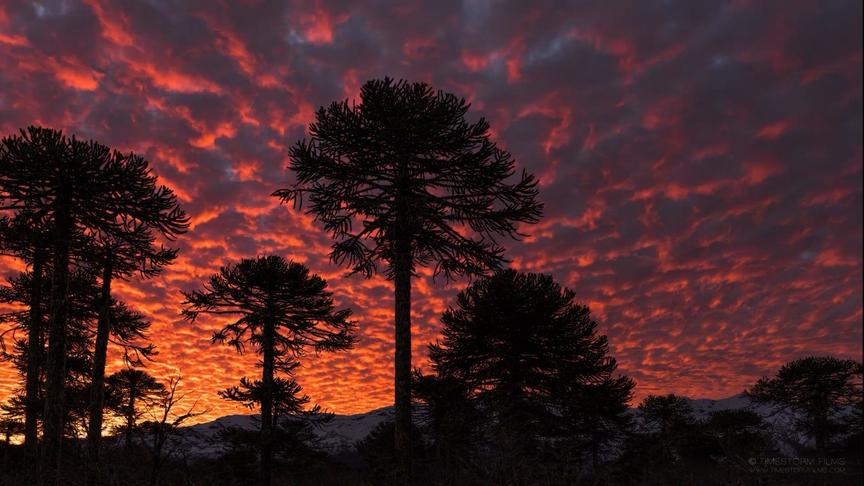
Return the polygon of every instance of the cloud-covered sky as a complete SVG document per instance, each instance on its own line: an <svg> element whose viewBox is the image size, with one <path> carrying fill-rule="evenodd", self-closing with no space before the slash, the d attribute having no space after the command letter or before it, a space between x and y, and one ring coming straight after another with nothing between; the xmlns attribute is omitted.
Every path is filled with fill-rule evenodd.
<svg viewBox="0 0 864 486"><path fill-rule="evenodd" d="M328 261L329 238L307 217L268 195L288 182L287 148L302 137L318 106L355 96L364 80L386 76L426 82L472 101L471 118L487 117L497 141L540 178L545 217L526 240L508 245L515 268L552 274L591 307L624 372L636 379L638 396L663 391L715 398L735 394L785 361L816 352L862 359L862 5L860 0L806 1L463 1L396 2L252 1L9 1L0 4L0 134L9 134L32 123L48 126L146 156L163 182L175 189L192 220L192 230L179 240L180 258L162 277L117 284L117 294L153 319L152 338L160 353L149 370L159 378L182 372L186 392L211 410L207 417L243 411L217 397L216 391L258 373L254 357L208 343L220 321L203 318L192 325L180 319L180 289L193 289L222 264L272 252L305 263L328 280L339 301L355 309L362 339L354 351L307 358L297 378L315 401L341 414L392 404L392 290L387 280L350 277ZM419 278L414 292L414 351L417 364L424 365L426 344L438 336L438 316L461 286ZM17 379L8 364L0 368L0 399L7 396ZM0 260L5 276L20 270L20 263ZM112 349L112 367L119 366L119 353Z"/></svg>

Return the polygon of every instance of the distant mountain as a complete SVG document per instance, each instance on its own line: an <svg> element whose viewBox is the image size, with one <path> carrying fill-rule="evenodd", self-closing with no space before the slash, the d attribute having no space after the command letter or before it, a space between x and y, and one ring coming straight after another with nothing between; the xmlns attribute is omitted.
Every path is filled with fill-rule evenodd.
<svg viewBox="0 0 864 486"><path fill-rule="evenodd" d="M318 440L314 447L331 454L353 450L355 443L366 437L377 425L390 419L393 414L393 407L385 407L364 413L349 415L335 415L332 420L314 429L315 434ZM791 425L795 417L789 413L773 413L770 407L755 404L743 394L718 400L708 399L688 399L696 417L700 419L706 419L714 412L722 410L749 409L763 417L778 447L791 453L795 444L802 444L807 440L793 433ZM219 431L232 427L248 430L255 430L258 426L258 415L228 415L212 421L182 428L179 435L185 450L192 455L216 455L223 449L216 439ZM634 407L631 411L638 427L640 421L640 412Z"/></svg>
<svg viewBox="0 0 864 486"><path fill-rule="evenodd" d="M392 406L382 408L359 414L349 415L334 415L331 421L313 429L318 440L314 447L330 454L336 454L343 451L352 450L356 442L362 440L379 424L391 418L394 410ZM220 431L230 428L237 428L245 430L256 430L259 426L259 415L230 415L221 417L213 421L194 425L180 429L180 435L189 453L196 455L217 455L221 450L221 446L215 439Z"/></svg>

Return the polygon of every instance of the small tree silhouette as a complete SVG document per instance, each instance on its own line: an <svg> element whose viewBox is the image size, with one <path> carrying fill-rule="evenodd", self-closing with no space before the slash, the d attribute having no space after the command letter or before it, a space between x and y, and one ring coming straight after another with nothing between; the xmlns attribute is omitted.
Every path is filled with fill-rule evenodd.
<svg viewBox="0 0 864 486"><path fill-rule="evenodd" d="M768 404L778 409L790 409L802 415L796 424L813 439L818 452L824 452L833 437L843 428L844 418L848 419L850 414L858 414L859 424L862 405L862 363L846 359L840 359L830 356L811 356L792 361L782 366L773 378L766 377L759 380L746 394L756 402Z"/></svg>
<svg viewBox="0 0 864 486"><path fill-rule="evenodd" d="M106 401L107 407L125 421L124 425L117 428L123 431L125 440L124 442L127 453L131 453L132 447L132 437L136 429L137 422L147 408L159 404L161 399L168 393L166 387L155 378L142 370L129 368L124 369L106 377L106 393L108 397Z"/></svg>
<svg viewBox="0 0 864 486"><path fill-rule="evenodd" d="M174 410L184 399L186 395L178 395L177 391L182 376L170 377L168 384L165 386L166 392L160 395L153 407L153 419L142 424L141 428L152 435L151 449L152 461L149 482L151 486L159 485L163 463L173 453L170 449L166 450L166 446L170 437L175 434L180 427L189 420L204 414L208 410L200 410L196 411L197 401L183 411Z"/></svg>
<svg viewBox="0 0 864 486"><path fill-rule="evenodd" d="M628 404L632 400L635 382L627 376L613 376L612 369L601 372L593 377L577 376L570 380L563 374L554 402L561 412L560 426L561 432L565 437L584 437L590 452L592 465L595 469L599 466L601 449L608 443L621 443L631 423Z"/></svg>
<svg viewBox="0 0 864 486"><path fill-rule="evenodd" d="M334 238L330 259L368 277L377 272L378 264L385 264L387 277L395 282L395 433L398 480L402 485L410 481L411 279L417 266L433 264L435 275L451 276L481 274L501 266L505 259L498 238L518 236L517 224L537 222L543 206L536 201L536 180L525 172L513 183L507 182L515 172L512 156L492 143L485 118L471 124L465 119L469 106L464 99L433 89L426 84L387 79L366 82L360 92L361 103L336 102L316 112L316 121L309 126L310 140L302 140L290 149L290 169L297 175L293 187L276 191L274 195L301 207L304 196L309 202L309 210Z"/></svg>
<svg viewBox="0 0 864 486"><path fill-rule="evenodd" d="M201 314L234 315L240 318L214 334L212 341L216 343L227 343L242 353L246 344L252 344L262 356L262 377L260 382L241 381L241 386L222 393L227 399L261 403L261 484L270 485L272 473L272 451L274 399L279 399L280 406L303 406L302 399L298 402L295 395L300 389L285 381L276 381L273 375L277 372L291 374L298 365L297 359L309 349L319 352L349 349L355 341L353 333L355 325L350 319L350 309L336 309L325 280L316 275L311 275L304 265L275 256L267 256L254 259L244 259L237 264L224 267L204 284L203 290L183 293L185 297L183 316L193 321Z"/></svg>
<svg viewBox="0 0 864 486"><path fill-rule="evenodd" d="M649 427L648 433L655 441L660 460L672 463L678 461L682 454L682 446L685 442L689 434L693 433L693 427L696 423L692 408L686 398L673 394L666 395L649 395L645 397L638 407L645 425Z"/></svg>

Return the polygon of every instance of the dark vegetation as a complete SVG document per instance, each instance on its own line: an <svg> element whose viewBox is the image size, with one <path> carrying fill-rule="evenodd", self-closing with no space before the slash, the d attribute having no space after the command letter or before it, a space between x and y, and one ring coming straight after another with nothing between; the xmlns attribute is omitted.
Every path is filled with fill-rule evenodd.
<svg viewBox="0 0 864 486"><path fill-rule="evenodd" d="M203 457L183 446L180 429L204 411L184 398L179 375L163 382L144 371L148 362L158 358L146 317L111 295L115 279L145 279L161 273L178 255L170 243L185 232L189 222L170 188L160 185L143 158L34 126L0 140L0 253L19 258L27 269L0 287L0 301L16 309L2 315L2 358L18 371L22 384L0 413L3 463L0 484L177 485L283 484L300 485L391 484L450 485L691 484L855 484L861 481L862 363L825 356L796 359L754 385L746 394L755 406L698 415L683 397L649 395L632 409L635 381L621 374L589 309L550 276L507 269L502 239L512 239L542 215L535 178L524 172L517 176L511 155L490 141L487 121L468 122L466 101L421 84L384 79L364 84L359 105L338 102L319 110L306 138L290 148L290 168L297 182L273 195L311 212L333 238L331 260L367 277L381 271L394 285L395 414L349 450L331 456L316 448L314 429L332 418L305 394L293 375L306 354L350 350L356 339L351 309L339 308L326 282L301 264L276 255L245 259L224 267L195 290L184 292L183 317L193 321L203 314L229 315L232 321L213 335L212 341L260 356L260 373L218 393L259 413L256 430L227 427L213 438L219 452ZM411 369L411 280L421 265L446 278L475 277L443 314L441 340L429 344L430 369ZM768 459L793 457L805 463L800 471L777 471ZM127 366L106 377L107 354L120 350ZM779 439L768 417L790 417Z"/></svg>

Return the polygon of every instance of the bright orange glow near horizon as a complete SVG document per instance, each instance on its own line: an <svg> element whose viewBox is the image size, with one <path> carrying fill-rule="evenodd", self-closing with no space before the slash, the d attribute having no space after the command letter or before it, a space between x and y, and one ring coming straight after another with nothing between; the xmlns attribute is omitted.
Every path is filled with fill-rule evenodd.
<svg viewBox="0 0 864 486"><path fill-rule="evenodd" d="M197 421L249 411L217 397L216 392L259 373L254 356L209 343L221 320L203 316L194 324L181 319L181 290L195 289L221 265L271 252L304 263L327 280L339 303L355 310L361 340L352 351L305 357L297 378L313 401L337 413L356 413L392 404L392 285L381 277L366 280L328 262L329 237L307 216L269 196L289 181L287 149L301 138L317 107L357 95L364 80L386 76L426 82L472 101L469 118L487 117L497 142L513 153L518 165L539 176L546 213L541 223L524 229L530 237L506 244L515 269L552 274L591 307L622 371L637 380L637 399L654 392L718 398L736 394L783 363L808 354L827 354L862 359L862 282L861 1L787 2L780 8L747 1L680 2L644 1L622 10L606 2L580 2L565 9L555 2L421 2L413 6L334 6L326 2L298 0L268 4L216 1L186 7L96 0L34 3L13 1L0 4L0 134L7 135L35 123L146 156L163 183L173 188L192 219L192 229L178 240L179 259L159 278L116 283L114 295L152 318L151 340L160 352L146 370L162 380L180 373L182 393L209 411ZM435 282L424 268L413 289L414 365L425 366L426 345L438 337L438 317L465 282ZM7 398L20 381L8 363L0 363L0 401ZM1 258L0 277L11 277L23 268L17 260ZM119 350L110 349L109 370L121 367Z"/></svg>

